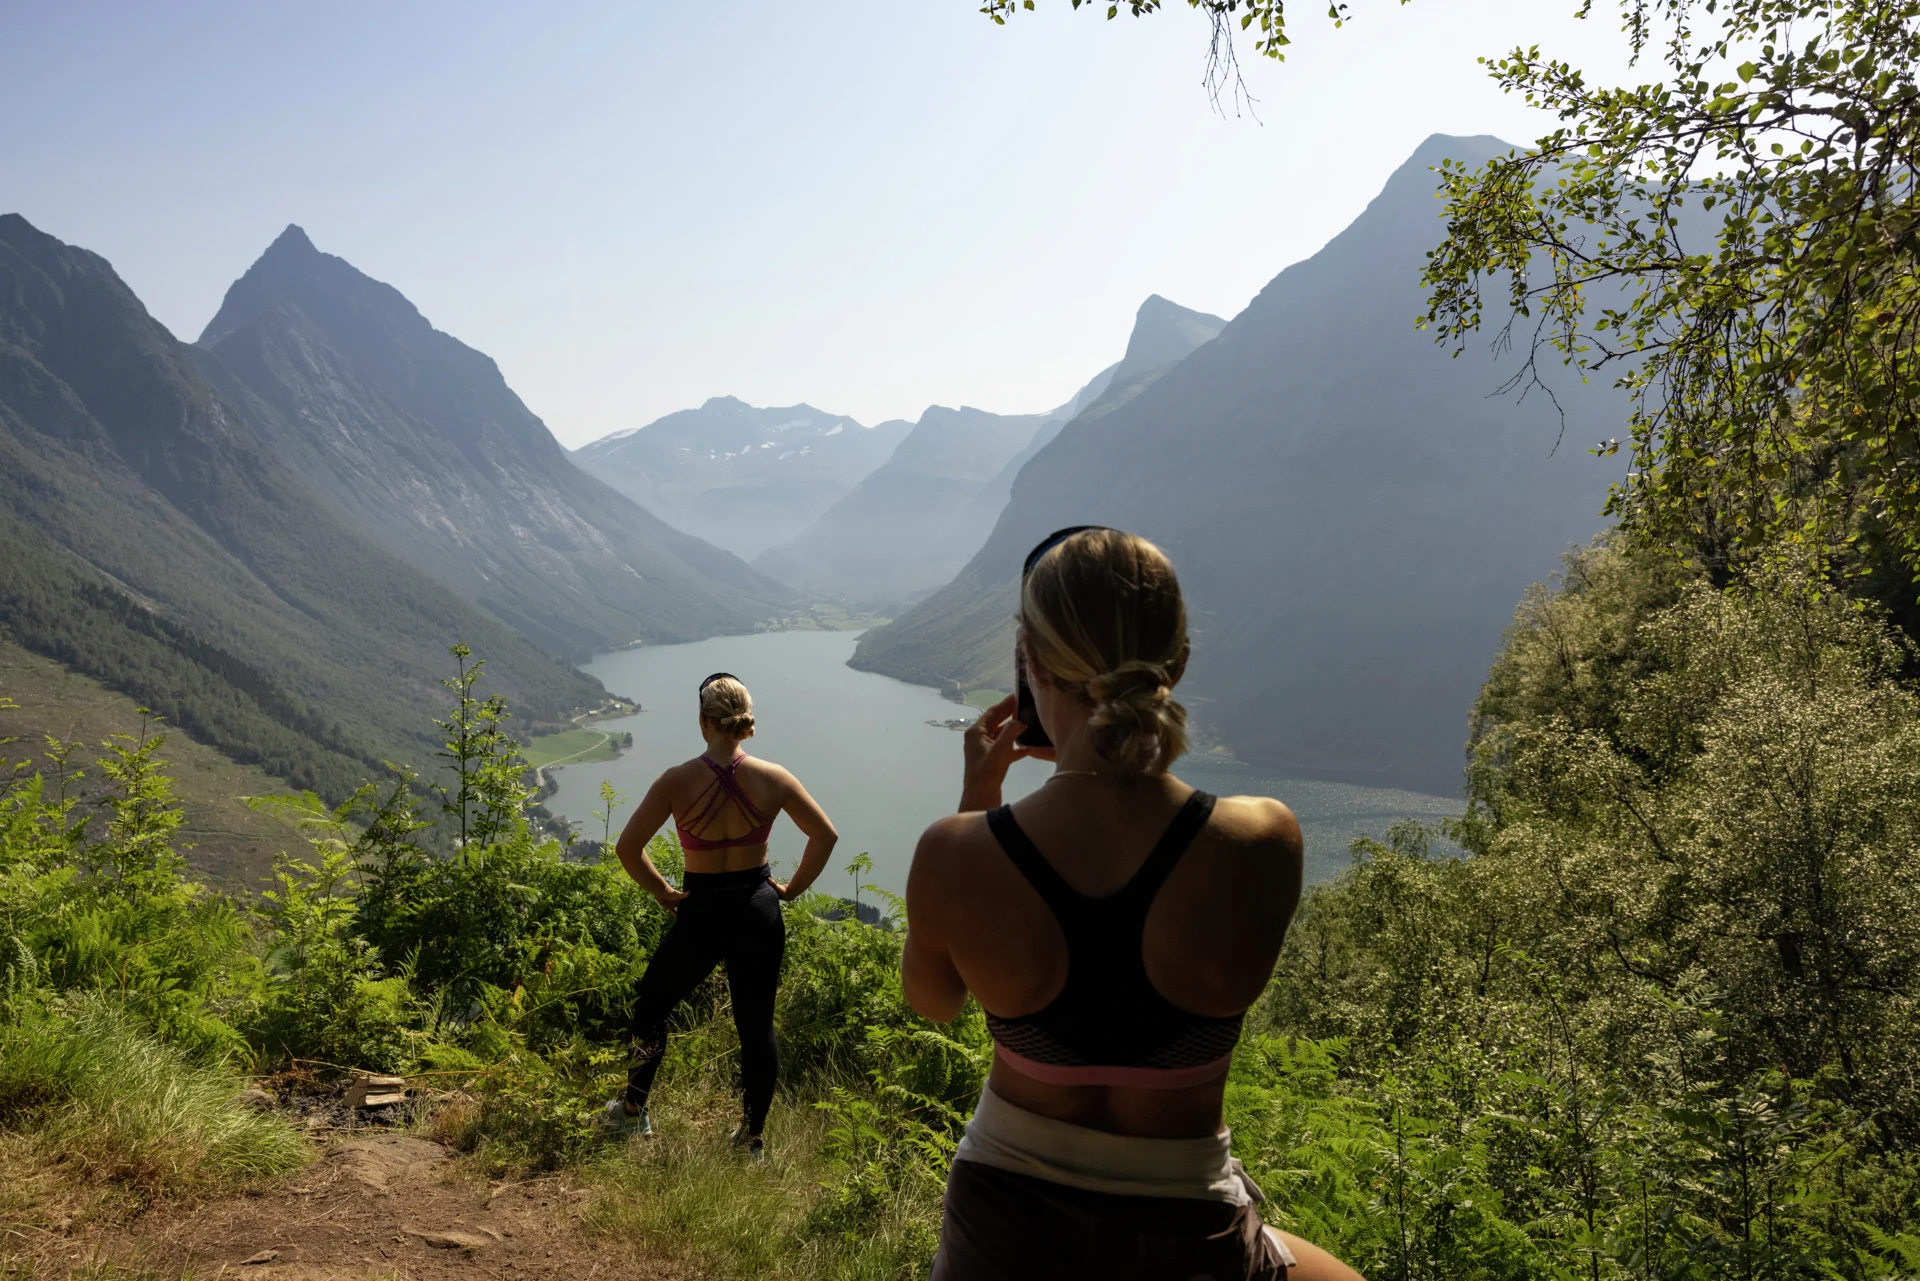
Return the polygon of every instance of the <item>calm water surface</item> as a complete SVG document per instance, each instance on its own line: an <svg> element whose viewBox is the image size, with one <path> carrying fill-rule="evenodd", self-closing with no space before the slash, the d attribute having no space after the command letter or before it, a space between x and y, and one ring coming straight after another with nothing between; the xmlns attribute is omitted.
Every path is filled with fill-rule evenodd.
<svg viewBox="0 0 1920 1281"><path fill-rule="evenodd" d="M715 639L684 645L647 647L600 656L585 667L611 691L637 701L644 710L635 716L600 723L596 728L633 733L634 746L615 761L559 766L554 772L560 790L546 803L590 838L601 837L599 787L605 779L626 794L613 815L615 834L658 772L703 750L697 726L696 685L710 673L723 670L737 674L753 693L758 730L746 750L791 769L828 812L842 837L818 889L847 896L852 886L842 869L848 856L867 850L875 867L864 881L901 893L911 853L924 826L956 806L960 782L961 734L927 723L974 715L930 689L847 668L855 633L794 631ZM1281 777L1237 763L1189 760L1174 767L1183 780L1218 794L1269 794L1287 803L1300 819L1306 838L1308 880L1329 877L1348 865L1347 843L1360 834L1380 835L1403 817L1429 820L1462 812L1458 798ZM788 819L780 819L769 843L775 866L796 866L805 842ZM1016 763L1008 782L1007 800L1023 796L1045 781L1050 765L1029 761Z"/></svg>

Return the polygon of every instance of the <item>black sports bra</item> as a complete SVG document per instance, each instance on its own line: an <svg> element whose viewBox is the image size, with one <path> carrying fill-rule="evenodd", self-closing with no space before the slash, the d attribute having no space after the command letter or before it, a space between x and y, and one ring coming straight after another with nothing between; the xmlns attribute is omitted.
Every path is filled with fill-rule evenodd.
<svg viewBox="0 0 1920 1281"><path fill-rule="evenodd" d="M1205 1017L1179 1008L1160 995L1147 976L1142 952L1145 921L1160 888L1210 817L1216 798L1197 789L1180 809L1153 850L1129 882L1113 894L1093 899L1073 889L1036 849L1006 805L987 814L989 828L1009 858L1050 909L1066 938L1068 977L1058 996L1041 1010L1015 1019L986 1015L998 1055L1021 1073L1052 1084L1182 1088L1214 1079L1225 1072L1245 1016Z"/></svg>

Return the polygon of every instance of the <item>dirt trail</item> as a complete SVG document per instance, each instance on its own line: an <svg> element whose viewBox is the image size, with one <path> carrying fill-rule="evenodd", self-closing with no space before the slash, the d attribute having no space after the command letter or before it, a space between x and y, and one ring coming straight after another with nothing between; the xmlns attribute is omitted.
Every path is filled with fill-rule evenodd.
<svg viewBox="0 0 1920 1281"><path fill-rule="evenodd" d="M59 1275L102 1263L167 1277L220 1275L231 1281L347 1281L364 1277L392 1281L542 1281L546 1278L689 1281L698 1274L644 1257L626 1245L586 1235L578 1218L585 1194L561 1176L495 1185L471 1176L438 1144L411 1135L382 1134L336 1139L313 1164L270 1189L186 1206L160 1206L126 1223L47 1243L38 1253L41 1275Z"/></svg>

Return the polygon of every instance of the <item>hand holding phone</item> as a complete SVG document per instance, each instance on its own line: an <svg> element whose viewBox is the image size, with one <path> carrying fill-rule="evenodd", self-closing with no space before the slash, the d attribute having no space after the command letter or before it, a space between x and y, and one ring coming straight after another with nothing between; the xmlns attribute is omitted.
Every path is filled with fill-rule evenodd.
<svg viewBox="0 0 1920 1281"><path fill-rule="evenodd" d="M1017 740L1026 727L1015 716L1017 697L1008 695L981 715L963 736L963 784L959 810L963 813L999 808L1006 772L1015 760L1036 754L1033 750L1021 747Z"/></svg>

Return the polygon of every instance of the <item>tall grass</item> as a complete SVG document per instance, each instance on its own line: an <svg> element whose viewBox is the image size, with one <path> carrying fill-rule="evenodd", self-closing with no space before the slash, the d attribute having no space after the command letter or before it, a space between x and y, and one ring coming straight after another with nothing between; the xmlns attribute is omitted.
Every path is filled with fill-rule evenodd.
<svg viewBox="0 0 1920 1281"><path fill-rule="evenodd" d="M152 1037L108 998L87 993L63 999L57 1009L33 1009L0 1024L0 1127L30 1134L43 1151L80 1166L91 1179L132 1183L154 1193L211 1190L291 1170L308 1160L308 1145L287 1123L246 1106L237 1097L242 1082L224 1066L193 1062L175 1048Z"/></svg>
<svg viewBox="0 0 1920 1281"><path fill-rule="evenodd" d="M653 1255L679 1259L717 1277L878 1281L924 1275L938 1241L939 1198L911 1185L899 1185L874 1204L849 1208L838 1192L831 1117L809 1103L777 1101L769 1117L766 1163L751 1164L727 1142L739 1108L732 1094L677 1087L656 1094L654 1138L620 1142L583 1169L594 1196L585 1215L588 1229L632 1239Z"/></svg>
<svg viewBox="0 0 1920 1281"><path fill-rule="evenodd" d="M650 1256L677 1260L707 1276L748 1278L834 1278L846 1281L924 1276L935 1250L940 1213L940 1182L915 1145L932 1133L915 1121L909 1097L881 1089L900 1106L882 1109L866 1102L875 1083L820 1067L798 1082L789 1076L768 1117L768 1160L755 1164L729 1142L742 1108L736 1074L737 1040L724 1000L681 1025L672 1038L652 1099L653 1138L611 1140L595 1124L599 1106L624 1085L624 1057L581 1046L558 1047L544 1056L518 1051L479 1070L461 1092L423 1118L430 1134L463 1152L496 1177L567 1168L592 1192L586 1219L589 1230L629 1240Z"/></svg>

